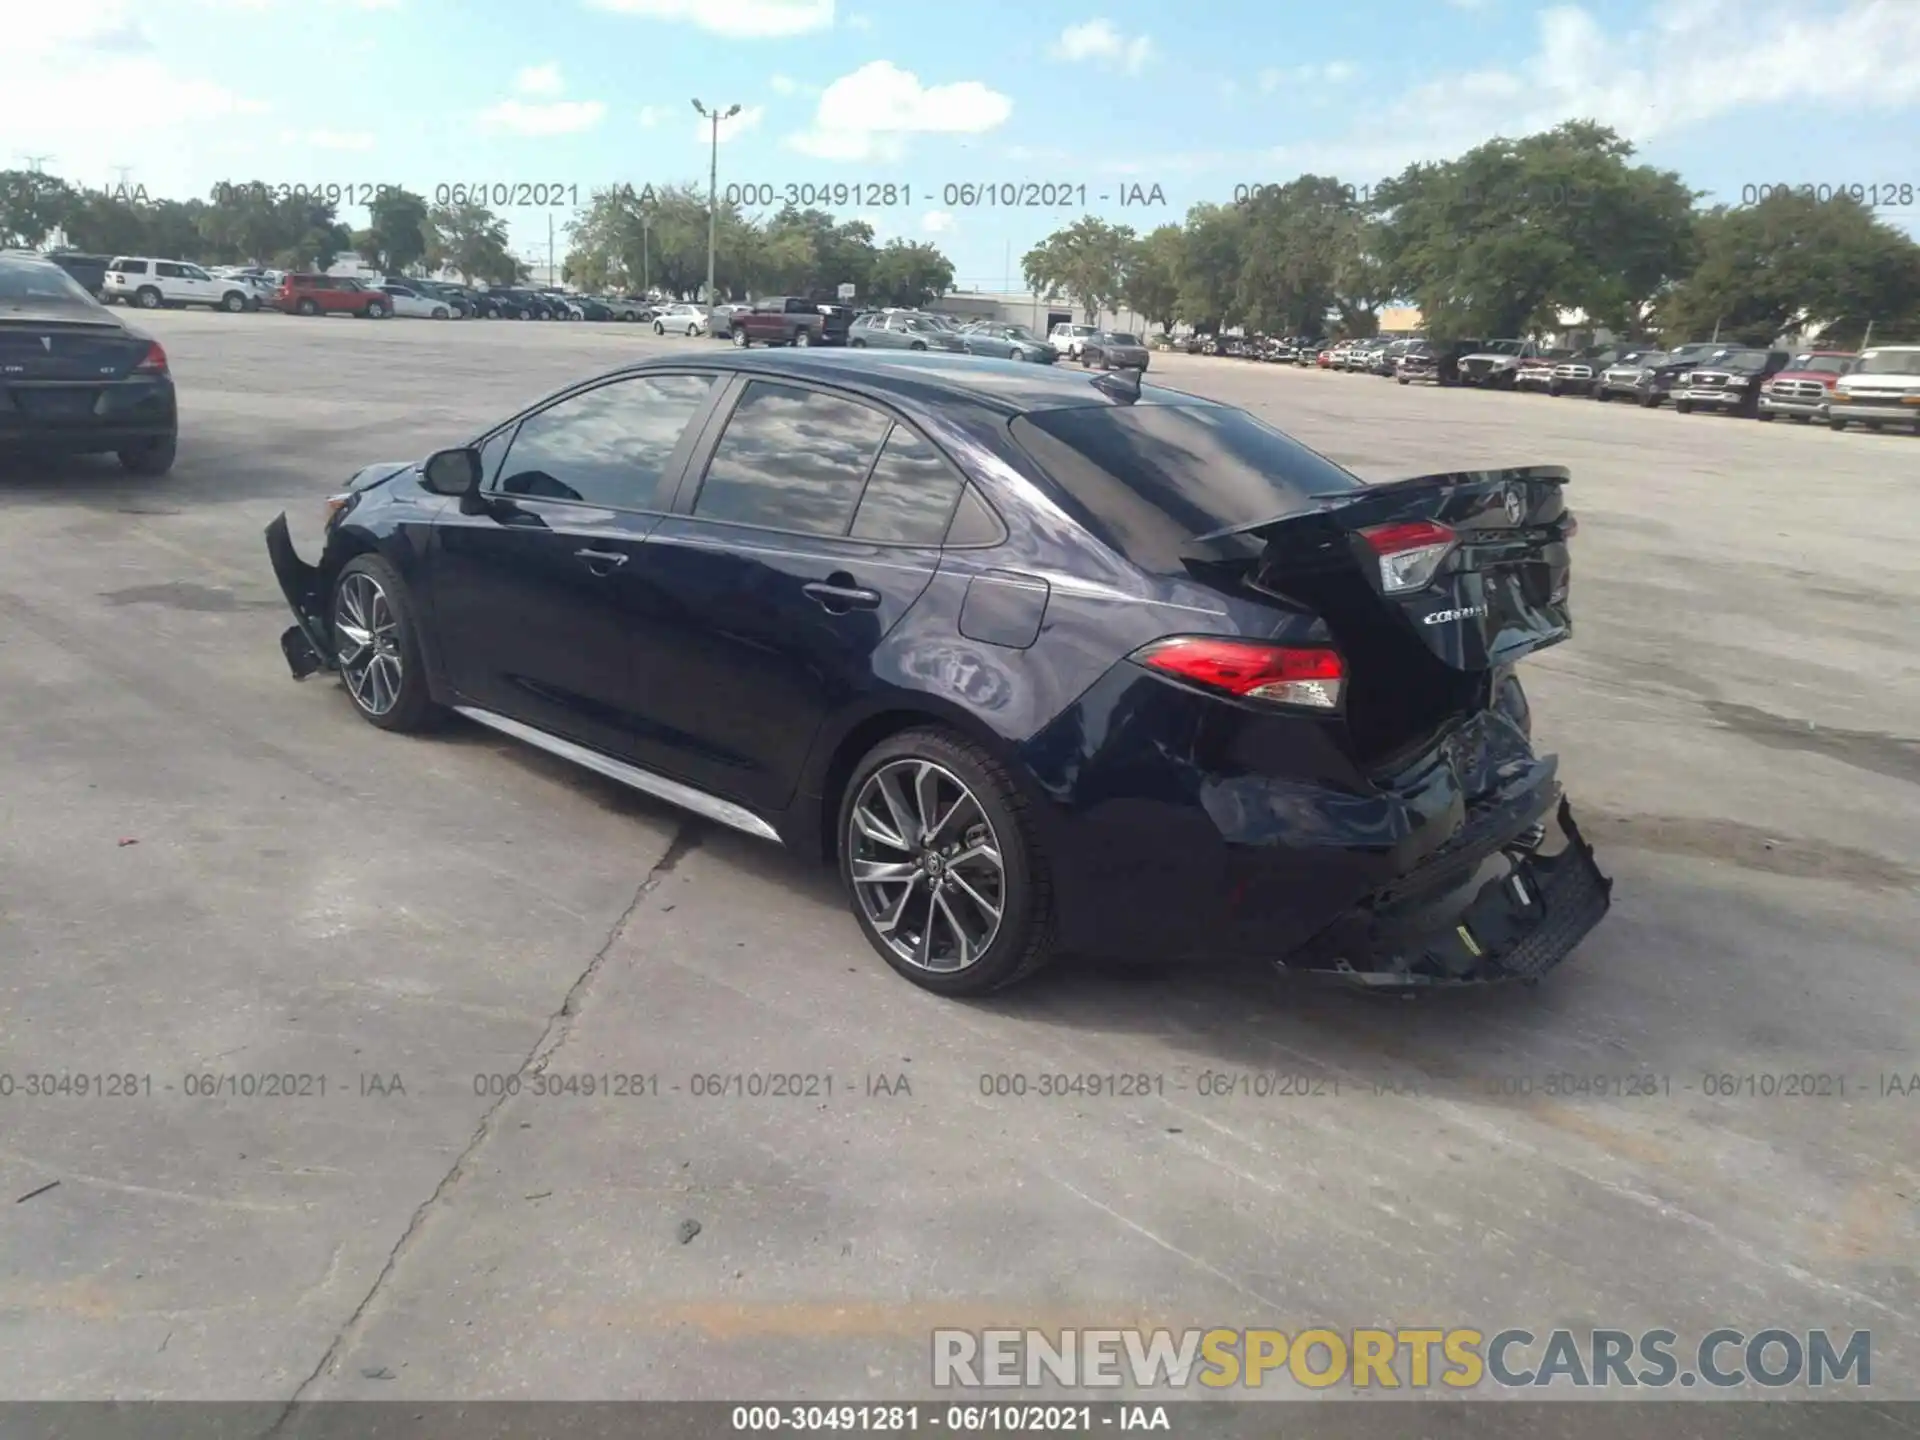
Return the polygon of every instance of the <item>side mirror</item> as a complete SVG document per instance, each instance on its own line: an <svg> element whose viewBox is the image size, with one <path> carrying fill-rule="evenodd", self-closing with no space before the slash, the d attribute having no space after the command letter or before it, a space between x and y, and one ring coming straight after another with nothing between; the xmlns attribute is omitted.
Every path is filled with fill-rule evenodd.
<svg viewBox="0 0 1920 1440"><path fill-rule="evenodd" d="M456 448L436 452L422 466L423 481L429 490L440 495L462 497L478 491L481 479L481 463L479 451L469 448Z"/></svg>

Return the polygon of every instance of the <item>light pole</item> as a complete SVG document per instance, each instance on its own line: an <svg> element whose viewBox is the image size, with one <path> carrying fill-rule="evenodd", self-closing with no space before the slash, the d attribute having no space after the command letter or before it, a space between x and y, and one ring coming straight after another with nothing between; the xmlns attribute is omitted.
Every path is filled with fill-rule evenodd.
<svg viewBox="0 0 1920 1440"><path fill-rule="evenodd" d="M697 97L692 103L697 112L711 121L712 131L712 156L710 174L708 266L706 295L706 302L710 305L716 303L716 288L715 269L717 238L717 163L718 131L721 122L738 114L742 107L738 104L733 105L723 113L717 109L709 110Z"/></svg>
<svg viewBox="0 0 1920 1440"><path fill-rule="evenodd" d="M643 284L641 293L644 297L650 295L650 236L651 216L649 212L642 211L641 220L643 235Z"/></svg>

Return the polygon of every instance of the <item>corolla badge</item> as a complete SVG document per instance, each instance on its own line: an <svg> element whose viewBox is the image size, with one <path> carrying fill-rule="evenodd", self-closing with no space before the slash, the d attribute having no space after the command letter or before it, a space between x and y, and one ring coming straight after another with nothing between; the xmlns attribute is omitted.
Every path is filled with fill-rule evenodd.
<svg viewBox="0 0 1920 1440"><path fill-rule="evenodd" d="M1457 620L1480 617L1488 614L1489 606L1484 603L1474 606L1446 609L1433 612L1424 617L1422 623L1430 626Z"/></svg>
<svg viewBox="0 0 1920 1440"><path fill-rule="evenodd" d="M1510 523L1516 525L1520 524L1525 512L1525 503L1518 490L1508 489L1504 496L1504 509Z"/></svg>

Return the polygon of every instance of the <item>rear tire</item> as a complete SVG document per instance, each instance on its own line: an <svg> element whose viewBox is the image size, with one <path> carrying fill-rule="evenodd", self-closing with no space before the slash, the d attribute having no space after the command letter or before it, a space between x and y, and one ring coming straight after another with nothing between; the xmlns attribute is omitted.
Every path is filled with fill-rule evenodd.
<svg viewBox="0 0 1920 1440"><path fill-rule="evenodd" d="M804 328L795 332L792 343L795 348L808 348L812 345L811 332Z"/></svg>
<svg viewBox="0 0 1920 1440"><path fill-rule="evenodd" d="M661 322L656 320L652 327L657 336L664 336L665 332L664 326Z"/></svg>
<svg viewBox="0 0 1920 1440"><path fill-rule="evenodd" d="M842 882L863 935L890 967L919 987L947 997L976 996L999 990L1033 974L1052 956L1053 900L1049 870L1035 837L1024 798L1003 766L981 747L943 729L914 729L883 740L859 762L840 801L837 850ZM931 847L901 829L936 830Z"/></svg>
<svg viewBox="0 0 1920 1440"><path fill-rule="evenodd" d="M736 327L730 331L731 344L736 348L743 349L750 347L751 341L747 332L743 329Z"/></svg>
<svg viewBox="0 0 1920 1440"><path fill-rule="evenodd" d="M139 308L151 310L161 308L162 298L159 290L150 286L139 288L136 294L136 300Z"/></svg>
<svg viewBox="0 0 1920 1440"><path fill-rule="evenodd" d="M336 578L330 611L335 665L354 707L370 723L387 731L408 732L430 728L444 713L430 696L411 601L403 581L386 560L372 553L350 559Z"/></svg>
<svg viewBox="0 0 1920 1440"><path fill-rule="evenodd" d="M849 342L850 348L862 349L867 347L867 342L863 339L856 338Z"/></svg>
<svg viewBox="0 0 1920 1440"><path fill-rule="evenodd" d="M164 476L170 470L176 457L177 437L168 436L142 442L136 445L121 448L115 454L124 469L133 474L148 477Z"/></svg>
<svg viewBox="0 0 1920 1440"><path fill-rule="evenodd" d="M1754 418L1764 422L1773 422L1776 418L1776 413L1769 411L1760 411L1755 413Z"/></svg>
<svg viewBox="0 0 1920 1440"><path fill-rule="evenodd" d="M318 304L313 300L309 298L300 300L297 306L298 314L305 316L316 316L319 312Z"/></svg>

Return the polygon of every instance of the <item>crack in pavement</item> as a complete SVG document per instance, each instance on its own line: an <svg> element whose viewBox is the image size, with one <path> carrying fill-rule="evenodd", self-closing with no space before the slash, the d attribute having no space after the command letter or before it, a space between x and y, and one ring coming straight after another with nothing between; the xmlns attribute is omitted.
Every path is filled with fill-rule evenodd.
<svg viewBox="0 0 1920 1440"><path fill-rule="evenodd" d="M364 1318L422 1231L433 1211L452 1191L492 1136L498 1115L512 1095L502 1094L486 1107L470 1139L426 1200L415 1210L364 1297L339 1328L314 1369L298 1385L271 1426L259 1438L269 1440L283 1432L310 1389L331 1370L338 1358L349 1349ZM644 901L699 843L705 830L701 822L690 819L681 825L658 861L654 864L566 994L515 1073L522 1076L539 1073L568 1038L572 1023L607 957Z"/></svg>

